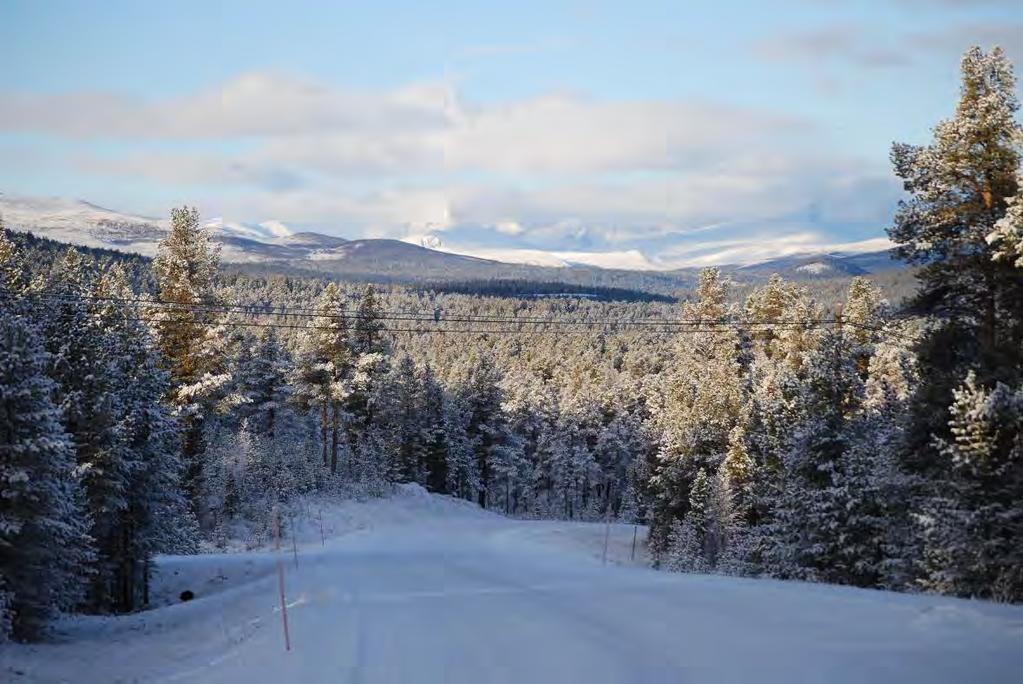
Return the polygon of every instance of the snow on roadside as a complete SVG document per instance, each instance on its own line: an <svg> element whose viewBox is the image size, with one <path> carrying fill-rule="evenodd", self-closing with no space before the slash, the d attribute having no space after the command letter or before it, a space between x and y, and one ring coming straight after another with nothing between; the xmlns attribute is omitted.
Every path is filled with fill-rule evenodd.
<svg viewBox="0 0 1023 684"><path fill-rule="evenodd" d="M326 496L308 497L298 503L296 516L285 521L281 556L266 544L255 550L244 550L249 540L228 539L229 552L157 556L151 586L151 609L129 615L113 616L75 615L59 620L49 641L35 644L4 644L0 649L0 681L23 683L97 681L137 681L137 673L180 673L182 663L193 662L203 668L231 654L232 648L268 627L276 629L276 565L278 558L290 564L293 539L301 562L315 562L316 557L331 547L351 541L353 536L378 528L414 524L436 524L442 526L460 521L486 523L502 519L470 502L430 493L417 484L397 485L390 496L358 500ZM194 599L183 603L179 597L184 590L192 591ZM167 679L158 674L143 678Z"/></svg>
<svg viewBox="0 0 1023 684"><path fill-rule="evenodd" d="M381 527L450 520L494 520L498 516L482 510L473 503L448 496L431 494L418 484L399 484L390 496L358 499L341 499L327 495L304 496L293 508L293 515L283 514L281 552L290 560L294 551L303 556L355 533ZM151 588L151 606L158 607L180 602L180 594L188 589L197 600L265 577L275 572L277 555L273 552L273 542L263 543L253 548L252 539L257 537L246 524L234 527L245 537L226 540L227 551L186 556L172 555L158 556ZM269 534L261 533L257 538L267 538Z"/></svg>
<svg viewBox="0 0 1023 684"><path fill-rule="evenodd" d="M650 566L650 557L646 543L648 532L647 526L622 523L614 523L608 526L604 523L536 520L538 521L523 521L514 527L498 535L499 542L518 546L523 543L540 547L545 551L585 556L591 559L603 561L605 537L607 533L607 563L625 566Z"/></svg>

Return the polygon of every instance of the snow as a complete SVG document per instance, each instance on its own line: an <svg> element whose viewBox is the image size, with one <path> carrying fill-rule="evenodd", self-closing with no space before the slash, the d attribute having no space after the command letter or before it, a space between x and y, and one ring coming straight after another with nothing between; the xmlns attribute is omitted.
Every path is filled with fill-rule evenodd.
<svg viewBox="0 0 1023 684"><path fill-rule="evenodd" d="M297 526L298 567L287 538L280 557L285 573L292 652L284 652L273 551L161 558L153 590L159 609L117 618L79 617L62 622L52 644L4 646L0 654L0 678L13 682L481 682L928 682L1015 682L1023 662L1023 607L798 583L663 573L629 564L633 527L613 525L608 565L602 563L604 524L507 520L465 502L428 494L418 486L404 486L391 498L360 501L306 500L304 519ZM197 598L185 604L174 600L187 587ZM321 509L327 541L321 545L319 520Z"/></svg>
<svg viewBox="0 0 1023 684"><path fill-rule="evenodd" d="M813 262L797 267L795 271L807 272L816 275L822 274L832 269L831 265L821 262Z"/></svg>

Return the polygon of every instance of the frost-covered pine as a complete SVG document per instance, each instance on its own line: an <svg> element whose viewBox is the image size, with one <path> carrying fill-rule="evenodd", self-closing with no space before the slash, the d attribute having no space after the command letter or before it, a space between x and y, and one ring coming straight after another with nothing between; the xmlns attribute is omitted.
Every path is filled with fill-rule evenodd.
<svg viewBox="0 0 1023 684"><path fill-rule="evenodd" d="M197 352L195 346L215 317L206 307L216 302L213 295L213 281L219 265L219 246L213 241L211 231L201 226L198 212L195 208L183 207L172 209L170 233L160 244L152 266L158 289L159 301L170 306L154 311L156 339L169 365L172 382L176 385L192 384L198 381L204 370L196 360Z"/></svg>
<svg viewBox="0 0 1023 684"><path fill-rule="evenodd" d="M0 216L0 298L6 300L9 307L12 300L24 293L28 286L29 280L26 266L21 252L10 238L8 231L4 226L2 216Z"/></svg>
<svg viewBox="0 0 1023 684"><path fill-rule="evenodd" d="M1017 177L1018 190L1016 195L1006 200L1008 207L1004 216L996 222L993 231L987 235L987 241L995 250L993 256L994 260L1003 260L1019 268L1023 268L1023 170Z"/></svg>
<svg viewBox="0 0 1023 684"><path fill-rule="evenodd" d="M389 381L390 390L389 417L395 440L394 469L397 482L416 482L426 485L428 476L427 456L431 435L426 423L425 383L412 358L406 355L401 358L392 370L392 376Z"/></svg>
<svg viewBox="0 0 1023 684"><path fill-rule="evenodd" d="M347 401L351 391L350 381L354 363L350 346L350 332L342 293L335 283L329 283L321 293L316 308L317 316L313 318L301 340L295 374L297 399L306 407L317 410L320 418L321 452L323 464L333 474L337 473L340 454L344 446L342 442L343 403Z"/></svg>
<svg viewBox="0 0 1023 684"><path fill-rule="evenodd" d="M94 578L88 596L88 608L99 611L109 610L115 604L112 591L119 561L120 521L131 485L133 456L126 442L122 366L116 347L102 317L95 315L91 302L97 275L82 255L72 248L65 252L44 292L53 298L37 318L49 353L47 374L58 384L54 395L61 412L62 422L72 441L80 480L91 520L90 532L96 543L97 553Z"/></svg>
<svg viewBox="0 0 1023 684"><path fill-rule="evenodd" d="M989 495L997 499L1023 499L1023 483L1009 479L983 477L960 465L963 446L953 429L967 417L979 419L962 406L966 396L985 406L980 388L1017 387L1023 379L1023 272L1005 250L1011 249L1021 162L1019 109L1012 66L998 47L988 53L973 47L963 56L960 98L953 117L936 125L933 143L922 147L895 145L892 160L911 198L901 205L890 233L901 257L921 265L916 309L935 316L916 347L919 384L911 394L900 461L915 483L909 495L926 539L922 583L956 593L982 592L976 577L995 578L985 570L964 569L963 558L984 557L997 564L987 553L998 548L1000 531L973 522L986 515ZM961 389L971 372L975 389ZM1010 448L1004 445L995 450L1003 456Z"/></svg>
<svg viewBox="0 0 1023 684"><path fill-rule="evenodd" d="M961 387L955 391L949 426L952 437L941 442L941 450L951 458L954 471L945 491L938 493L929 503L925 516L925 557L927 573L924 579L925 586L943 592L1013 601L1023 600L1023 500L1019 497L1023 487L1023 391L997 382L993 388L981 387L972 372Z"/></svg>
<svg viewBox="0 0 1023 684"><path fill-rule="evenodd" d="M199 513L200 476L203 466L205 420L212 412L212 403L220 399L219 392L226 383L221 357L216 351L217 343L225 338L224 331L214 329L218 316L209 306L217 303L212 288L219 264L220 246L213 241L212 232L200 224L198 210L181 206L172 210L170 233L160 244L152 266L160 304L150 312L155 339L170 375L172 401L177 409L183 435L182 450L185 467L184 485L195 514Z"/></svg>
<svg viewBox="0 0 1023 684"><path fill-rule="evenodd" d="M749 509L752 505L753 489L756 472L756 465L751 456L747 444L745 426L738 422L729 434L728 450L719 470L719 475L738 515L744 519L748 518Z"/></svg>
<svg viewBox="0 0 1023 684"><path fill-rule="evenodd" d="M862 378L867 376L869 363L874 351L874 346L882 337L886 304L883 300L879 288L865 278L855 277L850 284L846 301L841 313L844 334L852 345L851 351L856 357L857 367Z"/></svg>
<svg viewBox="0 0 1023 684"><path fill-rule="evenodd" d="M426 432L426 450L424 456L424 468L426 472L426 485L429 490L435 492L446 492L447 471L451 441L447 429L448 397L429 363L423 366L421 379L423 410L421 418L423 427Z"/></svg>
<svg viewBox="0 0 1023 684"><path fill-rule="evenodd" d="M353 323L351 337L351 347L353 355L357 357L365 354L380 353L385 353L387 349L386 341L382 333L385 327L381 318L383 312L380 306L375 288L371 285L366 287L359 301Z"/></svg>
<svg viewBox="0 0 1023 684"><path fill-rule="evenodd" d="M464 446L470 455L471 463L465 463L465 451L458 452L458 462L449 465L449 477L457 473L460 480L458 486L461 496L471 495L484 508L488 507L489 488L494 481L496 464L502 459L511 439L506 416L502 408L501 375L492 354L483 353L470 355L459 367L455 388L456 411L464 433Z"/></svg>
<svg viewBox="0 0 1023 684"><path fill-rule="evenodd" d="M15 639L37 639L57 612L75 606L82 599L92 558L88 516L81 505L78 484L74 479L75 453L70 440L60 422L61 414L51 400L57 388L45 374L49 358L32 326L0 304L0 481L4 493L0 500L0 575L3 579L5 598L2 622L10 625Z"/></svg>
<svg viewBox="0 0 1023 684"><path fill-rule="evenodd" d="M666 550L668 535L675 521L682 520L689 508L689 489L700 468L716 470L727 452L729 436L745 402L745 388L742 382L738 334L733 330L704 331L705 326L724 319L728 312L726 302L727 288L718 269L707 269L701 272L696 301L684 305L683 318L695 326L695 330L681 335L663 403L654 418L663 429L650 488L653 494L650 541L655 557Z"/></svg>
<svg viewBox="0 0 1023 684"><path fill-rule="evenodd" d="M667 565L669 569L682 572L705 572L711 567L706 557L706 538L708 527L708 512L711 496L711 483L705 470L701 468L697 473L690 488L689 499L689 509L681 521L676 521L672 526L667 554Z"/></svg>
<svg viewBox="0 0 1023 684"><path fill-rule="evenodd" d="M829 331L823 338L818 349L807 357L804 367L805 378L799 382L795 403L797 419L791 444L783 458L782 488L773 512L769 556L772 564L768 571L774 575L814 580L847 581L848 569L841 565L845 537L846 511L855 493L848 491L843 481L845 464L850 440L847 421L861 403L862 385L848 344L841 333Z"/></svg>
<svg viewBox="0 0 1023 684"><path fill-rule="evenodd" d="M94 289L95 300L92 313L97 329L102 331L115 374L119 381L118 400L121 411L120 431L124 444L122 457L127 475L123 507L110 523L106 539L102 540L100 552L109 558L108 602L116 610L128 611L146 603L151 560L154 554L162 552L184 552L196 549L198 531L182 489L183 470L179 426L165 401L170 387L169 374L162 366L162 361L149 330L131 311L114 303L136 297L121 266L116 264L109 267L98 279Z"/></svg>
<svg viewBox="0 0 1023 684"><path fill-rule="evenodd" d="M289 382L293 372L291 360L272 328L267 330L252 350L243 354L234 374L235 391L239 397L239 404L236 411L240 418L247 421L249 429L272 440L279 429L294 433L296 428L290 405L292 391Z"/></svg>

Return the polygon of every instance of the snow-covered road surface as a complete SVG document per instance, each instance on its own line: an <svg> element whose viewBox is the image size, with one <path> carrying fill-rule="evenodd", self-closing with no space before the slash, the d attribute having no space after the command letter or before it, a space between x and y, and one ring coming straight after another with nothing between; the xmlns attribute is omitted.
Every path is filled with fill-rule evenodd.
<svg viewBox="0 0 1023 684"><path fill-rule="evenodd" d="M600 562L601 525L515 522L465 509L438 515L428 513L406 517L300 549L298 568L284 555L292 651L284 652L272 556L252 555L248 576L256 578L216 594L127 618L75 620L63 628L63 643L11 648L3 656L10 681L294 682L586 682L758 682L1019 682L1023 666L1023 608L817 585L672 574ZM632 531L624 525L615 530L612 556L627 558ZM236 564L221 574L238 575Z"/></svg>

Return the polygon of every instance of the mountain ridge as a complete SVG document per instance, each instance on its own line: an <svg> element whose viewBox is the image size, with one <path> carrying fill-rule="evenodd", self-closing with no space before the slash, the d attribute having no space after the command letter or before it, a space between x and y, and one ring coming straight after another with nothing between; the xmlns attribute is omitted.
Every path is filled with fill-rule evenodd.
<svg viewBox="0 0 1023 684"><path fill-rule="evenodd" d="M293 230L281 221L266 221L256 224L232 222L216 217L205 222L222 250L222 260L228 264L283 264L335 274L349 273L418 276L417 269L430 274L449 272L454 277L484 277L492 271L506 277L535 272L646 272L685 279L699 270L696 266L651 271L644 269L572 261L565 252L537 250L537 254L551 257L525 263L507 261L451 251L398 239L382 238L348 239L307 230ZM159 241L169 232L170 220L118 212L86 200L13 196L0 193L0 212L9 228L64 242L88 247L113 249L154 257ZM782 255L755 263L718 265L723 271L756 279L776 272L793 279L817 279L861 275L902 266L893 260L888 250L864 252L811 252Z"/></svg>

